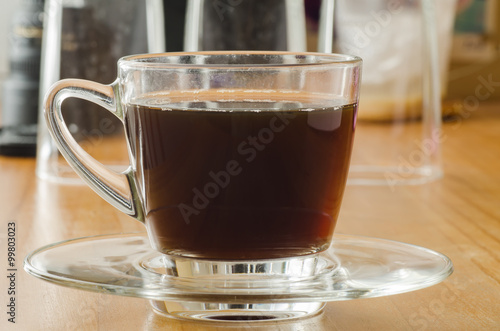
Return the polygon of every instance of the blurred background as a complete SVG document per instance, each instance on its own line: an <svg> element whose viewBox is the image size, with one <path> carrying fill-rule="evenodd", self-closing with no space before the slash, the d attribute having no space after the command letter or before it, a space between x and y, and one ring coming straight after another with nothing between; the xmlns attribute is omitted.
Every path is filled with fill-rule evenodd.
<svg viewBox="0 0 500 331"><path fill-rule="evenodd" d="M500 82L500 2L495 0L460 0L458 4L453 41L448 79L448 92L444 107L461 107L462 100L474 92L479 83L478 78L483 77L491 77L492 81ZM491 91L491 99L500 99L500 87Z"/></svg>
<svg viewBox="0 0 500 331"><path fill-rule="evenodd" d="M500 5L498 0L457 0L456 17L453 30L451 53L447 71L447 77L444 83L443 114L459 114L467 104L467 97L474 96L479 85L485 86L488 97L481 97L480 101L492 101L500 98ZM12 68L19 68L21 59L19 51L19 39L31 39L30 56L36 57L37 40L41 39L41 25L44 16L37 8L43 8L44 0L16 0L14 1L3 1L0 13L0 102L0 127L11 124L12 120L7 118L7 110L1 108L4 103L17 105L16 102L29 103L36 103L38 100L11 100L13 94L12 89L19 88L19 82L5 84L12 79ZM167 42L167 51L176 51L183 50L184 20L187 1L163 0L165 22L165 34ZM305 0L305 7L307 18L307 50L316 52L316 43L321 0ZM228 8L238 1L231 0L214 0L213 4ZM23 89L32 89L31 85L21 84ZM34 66L28 70L39 71L38 67ZM40 79L34 73L33 80Z"/></svg>
<svg viewBox="0 0 500 331"><path fill-rule="evenodd" d="M16 10L19 6L20 2L18 1L11 1L2 3L2 11L0 11L0 79L2 84L8 74L9 70L9 65L8 60L10 45L9 35L11 32L12 21L11 19Z"/></svg>
<svg viewBox="0 0 500 331"><path fill-rule="evenodd" d="M466 96L474 89L474 77L482 73L491 73L500 80L500 61L499 56L500 34L500 5L497 0L459 0L455 25L455 32L451 63L448 94L452 97ZM13 17L21 6L23 0L3 1L0 13L0 84L2 84L9 75L9 57L12 41ZM164 0L165 10L169 8L176 14L169 15L169 20L166 20L167 30L167 38L171 40L182 34L183 28L183 16L177 14L185 8L185 1L178 1ZM309 17L315 17L314 11L319 9L319 0L305 0ZM169 45L177 50L182 46L182 40L177 40ZM493 94L496 98L500 97L500 88Z"/></svg>

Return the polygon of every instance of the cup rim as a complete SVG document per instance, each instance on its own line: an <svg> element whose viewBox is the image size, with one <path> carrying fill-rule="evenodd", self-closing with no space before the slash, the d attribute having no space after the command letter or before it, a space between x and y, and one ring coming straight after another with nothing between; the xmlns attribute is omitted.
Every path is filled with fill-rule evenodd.
<svg viewBox="0 0 500 331"><path fill-rule="evenodd" d="M259 68L272 68L309 67L313 66L317 67L334 66L357 66L361 65L362 61L360 57L348 54L330 53L306 52L274 51L204 51L200 52L174 52L143 54L131 55L120 58L117 65L121 68L136 69L156 68L155 69L181 68L185 69L187 68L220 69L224 68L233 70L239 68L244 69ZM284 56L293 59L303 59L307 57L313 62L295 63L233 63L212 63L208 64L204 63L171 63L159 61L154 61L155 59L181 57L216 57L257 56Z"/></svg>

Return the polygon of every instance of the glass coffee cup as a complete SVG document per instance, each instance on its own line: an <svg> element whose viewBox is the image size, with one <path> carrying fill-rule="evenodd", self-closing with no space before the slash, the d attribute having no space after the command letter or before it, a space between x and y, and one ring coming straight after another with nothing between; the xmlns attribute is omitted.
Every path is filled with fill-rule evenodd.
<svg viewBox="0 0 500 331"><path fill-rule="evenodd" d="M169 53L127 56L118 61L118 78L113 84L105 85L90 81L71 79L59 81L47 93L45 104L45 118L50 132L62 154L87 184L116 208L145 224L152 247L163 254L165 263L176 266L175 271L189 277L224 277L227 281L271 277L309 277L317 271L315 263L318 254L330 247L346 181L354 135L362 60L353 56L333 54L278 52L232 52ZM61 105L67 98L79 98L98 104L112 113L123 123L130 161L128 169L120 173L106 167L87 154L72 137L62 115Z"/></svg>

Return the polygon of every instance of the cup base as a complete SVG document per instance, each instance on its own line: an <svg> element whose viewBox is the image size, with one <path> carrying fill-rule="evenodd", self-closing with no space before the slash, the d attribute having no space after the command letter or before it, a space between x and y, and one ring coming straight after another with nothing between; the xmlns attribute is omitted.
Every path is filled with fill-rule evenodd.
<svg viewBox="0 0 500 331"><path fill-rule="evenodd" d="M233 292L270 294L275 289L281 291L285 290L293 291L297 284L309 281L319 274L333 274L338 271L339 264L319 257L319 253L300 257L280 259L249 261L221 261L199 260L168 255L163 255L162 259L165 269L160 271L157 264L154 272L163 273L165 277L176 277L180 280L185 279L195 282L203 283L206 288L212 288L211 293L217 293L217 290L229 289ZM282 320L306 317L319 313L324 308L325 302L250 302L246 303L238 302L217 302L216 295L209 295L206 302L180 301L167 301L151 300L151 305L156 313L166 317L210 321L225 321L229 322Z"/></svg>
<svg viewBox="0 0 500 331"><path fill-rule="evenodd" d="M326 304L322 302L290 303L255 303L243 304L221 303L207 303L180 301L172 302L174 301L155 301L151 300L150 302L154 312L162 316L170 318L208 321L241 322L259 322L274 321L310 317L320 313Z"/></svg>
<svg viewBox="0 0 500 331"><path fill-rule="evenodd" d="M330 261L320 258L319 254L311 254L309 255L277 259L255 260L235 260L231 261L221 260L203 260L176 256L174 255L162 255L156 264L150 264L144 268L162 274L166 277L177 277L180 279L190 279L193 281L201 280L205 282L209 282L216 287L220 281L225 289L226 287L246 289L271 285L288 284L301 281L305 281L309 278L319 274L334 273L339 264L334 261ZM160 263L164 270L159 270Z"/></svg>

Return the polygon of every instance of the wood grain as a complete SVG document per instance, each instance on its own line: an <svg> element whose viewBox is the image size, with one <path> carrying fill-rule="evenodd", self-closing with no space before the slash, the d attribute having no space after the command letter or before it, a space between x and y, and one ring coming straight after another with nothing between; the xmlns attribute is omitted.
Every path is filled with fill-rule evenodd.
<svg viewBox="0 0 500 331"><path fill-rule="evenodd" d="M477 111L444 124L443 158L445 175L441 180L421 186L379 187L348 186L336 232L392 239L427 247L444 253L454 261L455 273L442 283L423 290L388 297L328 303L323 313L310 318L288 322L244 323L225 327L217 323L196 323L164 318L154 314L146 300L93 293L65 288L45 282L28 275L22 270L21 261L27 253L41 246L65 239L100 234L137 231L144 229L141 224L121 214L85 186L56 185L35 178L35 159L0 157L0 280L0 330L270 330L500 330L500 105L483 103ZM16 222L17 233L16 324L7 321L7 230L7 222Z"/></svg>

